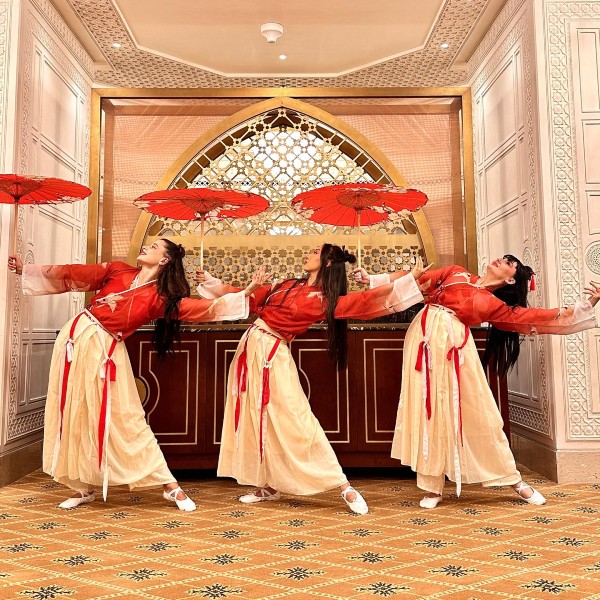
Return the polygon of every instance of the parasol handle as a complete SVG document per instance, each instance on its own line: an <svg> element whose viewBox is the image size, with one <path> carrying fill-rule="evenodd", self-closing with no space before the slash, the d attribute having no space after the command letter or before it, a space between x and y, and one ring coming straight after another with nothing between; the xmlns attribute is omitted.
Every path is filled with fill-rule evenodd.
<svg viewBox="0 0 600 600"><path fill-rule="evenodd" d="M204 270L204 234L205 220L205 216L206 215L202 214L201 219L201 239L200 250L201 266L201 270Z"/></svg>
<svg viewBox="0 0 600 600"><path fill-rule="evenodd" d="M15 197L14 210L13 228L12 245L12 255L15 256L17 255L18 227L19 207L19 200Z"/></svg>
<svg viewBox="0 0 600 600"><path fill-rule="evenodd" d="M361 211L357 209L357 222L358 232L357 249L358 267L360 270L361 266Z"/></svg>

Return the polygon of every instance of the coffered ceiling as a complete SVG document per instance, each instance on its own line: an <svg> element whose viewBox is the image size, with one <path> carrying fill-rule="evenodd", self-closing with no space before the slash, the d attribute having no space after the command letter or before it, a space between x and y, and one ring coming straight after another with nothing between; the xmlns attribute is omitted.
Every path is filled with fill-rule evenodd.
<svg viewBox="0 0 600 600"><path fill-rule="evenodd" d="M96 85L115 87L333 87L444 86L465 83L467 62L497 15L510 0L289 0L221 0L51 0L94 60ZM280 22L285 31L276 43L269 44L260 33L261 23Z"/></svg>

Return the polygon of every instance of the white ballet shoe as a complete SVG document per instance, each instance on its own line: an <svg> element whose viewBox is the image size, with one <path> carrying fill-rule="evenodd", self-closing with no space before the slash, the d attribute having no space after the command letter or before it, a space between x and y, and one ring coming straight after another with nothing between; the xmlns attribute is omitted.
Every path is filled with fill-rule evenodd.
<svg viewBox="0 0 600 600"><path fill-rule="evenodd" d="M341 495L343 499L346 503L352 512L357 513L355 514L363 515L368 513L368 506L366 502L360 493L352 487L350 486L341 491ZM356 498L352 501L348 500L347 496L350 492L354 492L356 494Z"/></svg>
<svg viewBox="0 0 600 600"><path fill-rule="evenodd" d="M431 509L435 508L442 500L442 495L438 496L432 497L427 496L420 500L419 504L421 508Z"/></svg>
<svg viewBox="0 0 600 600"><path fill-rule="evenodd" d="M167 500L175 502L178 508L183 511L190 512L196 510L196 504L186 494L183 500L176 499L179 492L184 493L180 486L172 490L168 491L163 491L163 497Z"/></svg>
<svg viewBox="0 0 600 600"><path fill-rule="evenodd" d="M58 505L59 508L64 509L72 509L82 504L91 502L95 500L95 495L94 490L90 492L79 492L81 496L69 498Z"/></svg>
<svg viewBox="0 0 600 600"><path fill-rule="evenodd" d="M546 502L546 498L539 492L531 486L522 481L516 487L512 488L518 493L520 497L523 501L533 505L544 505ZM528 488L532 490L532 495L529 497L524 497L521 493L522 490L528 489Z"/></svg>
<svg viewBox="0 0 600 600"><path fill-rule="evenodd" d="M271 501L276 501L281 499L281 495L279 491L271 492L265 488L259 488L256 492L240 496L238 500L243 503L251 503Z"/></svg>

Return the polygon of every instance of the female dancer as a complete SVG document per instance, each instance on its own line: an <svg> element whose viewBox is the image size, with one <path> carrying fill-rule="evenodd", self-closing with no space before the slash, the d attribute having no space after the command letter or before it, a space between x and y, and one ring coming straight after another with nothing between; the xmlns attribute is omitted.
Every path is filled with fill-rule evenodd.
<svg viewBox="0 0 600 600"><path fill-rule="evenodd" d="M307 398L303 391L288 344L295 336L304 332L315 322L326 320L328 325L330 358L341 368L346 364L346 318L370 319L402 310L423 299L412 276L407 276L386 287L346 295L347 285L346 262L355 263L355 257L339 246L325 244L309 255L304 265L308 278L285 280L274 286L262 286L251 297L251 311L260 316L242 338L229 371L228 390L217 475L234 478L241 484L258 486L256 493L241 496L240 501L246 503L278 500L282 494L311 495L339 487L343 498L354 513L363 514L368 512L367 504L359 493L351 487L320 424L312 412ZM212 297L235 289L209 277L198 289L201 296Z"/></svg>
<svg viewBox="0 0 600 600"><path fill-rule="evenodd" d="M600 297L600 288L593 283L586 290L590 300L577 302L574 307L559 309L526 308L526 299L533 271L511 254L490 263L483 278L473 275L457 265L424 273L418 280L419 286L427 298L425 307L412 322L406 334L401 393L391 455L417 472L417 486L429 493L419 502L422 508L434 508L441 502L445 477L456 482L459 496L462 483L481 483L485 487L511 485L525 502L538 505L545 503L545 497L522 481L502 427L502 420L486 380L469 327L484 322L489 322L496 328L489 337L485 356L504 374L515 364L519 353L519 334L543 333L570 334L597 326L593 308ZM398 275L371 276L371 286L384 284ZM356 280L367 283L366 271L360 270Z"/></svg>
<svg viewBox="0 0 600 600"><path fill-rule="evenodd" d="M144 247L137 259L140 269L118 262L89 265L40 266L23 264L17 256L9 257L9 269L22 276L22 290L26 296L78 291L98 290L88 307L64 326L56 340L50 370L45 416L43 469L57 480L78 493L60 504L60 508L69 509L96 499L92 486L101 484L105 500L108 485L128 485L130 489L163 486L165 499L175 502L182 511L196 510L194 502L184 494L168 468L163 455L145 418L125 346L121 341L152 320L158 319L154 334L154 341L159 357L165 356L178 336L180 320L200 322L244 318L248 313L246 296L263 282L258 278L243 292L222 297L214 302L187 298L190 290L183 269L184 248L164 238Z"/></svg>

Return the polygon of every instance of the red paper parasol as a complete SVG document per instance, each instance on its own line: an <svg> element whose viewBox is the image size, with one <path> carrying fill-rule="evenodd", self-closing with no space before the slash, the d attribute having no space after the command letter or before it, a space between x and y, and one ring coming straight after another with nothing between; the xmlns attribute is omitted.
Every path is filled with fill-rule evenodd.
<svg viewBox="0 0 600 600"><path fill-rule="evenodd" d="M18 205L23 204L38 204L72 202L88 197L92 192L89 188L79 184L57 178L38 176L24 176L12 174L0 174L0 203L13 204L15 210L13 244L12 255L16 254L16 249L18 226Z"/></svg>
<svg viewBox="0 0 600 600"><path fill-rule="evenodd" d="M157 215L178 220L201 220L201 244L200 255L203 264L204 225L207 220L233 219L251 217L269 208L269 202L263 197L253 193L221 188L185 188L179 189L162 190L148 193L141 196L133 202L136 206Z"/></svg>
<svg viewBox="0 0 600 600"><path fill-rule="evenodd" d="M327 186L301 193L292 200L292 208L309 220L324 224L358 227L358 266L361 267L361 249L360 226L371 225L387 219L394 220L402 217L408 212L416 211L426 204L428 197L421 191L396 186L366 183L357 183Z"/></svg>

